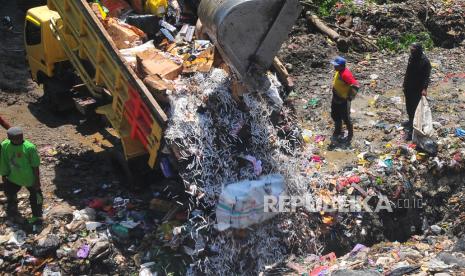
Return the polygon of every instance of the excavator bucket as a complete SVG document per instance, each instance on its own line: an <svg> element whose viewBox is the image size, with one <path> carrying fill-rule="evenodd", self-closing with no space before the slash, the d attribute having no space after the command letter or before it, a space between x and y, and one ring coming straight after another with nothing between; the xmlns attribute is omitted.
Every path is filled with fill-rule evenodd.
<svg viewBox="0 0 465 276"><path fill-rule="evenodd" d="M225 60L238 75L245 84L254 89L260 90L264 89L263 75L271 66L274 58L285 40L294 23L302 10L298 0L202 0L199 7L198 14L203 25L203 29L214 43Z"/></svg>

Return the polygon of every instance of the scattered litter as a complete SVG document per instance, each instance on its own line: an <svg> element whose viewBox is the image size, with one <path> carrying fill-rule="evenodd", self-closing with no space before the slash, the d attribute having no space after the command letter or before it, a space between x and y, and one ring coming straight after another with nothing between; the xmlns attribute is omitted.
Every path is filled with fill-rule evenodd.
<svg viewBox="0 0 465 276"><path fill-rule="evenodd" d="M89 254L90 250L90 246L86 244L84 245L80 248L79 249L77 252L77 257L83 259L87 258Z"/></svg>

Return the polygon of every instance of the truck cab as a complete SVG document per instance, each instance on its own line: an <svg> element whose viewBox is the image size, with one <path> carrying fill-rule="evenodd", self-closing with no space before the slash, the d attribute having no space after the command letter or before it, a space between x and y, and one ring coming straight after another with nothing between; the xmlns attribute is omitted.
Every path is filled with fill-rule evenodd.
<svg viewBox="0 0 465 276"><path fill-rule="evenodd" d="M51 21L52 18L61 19L58 13L49 9L47 6L41 6L28 10L25 18L24 33L24 42L31 73L32 79L38 83L44 83L46 78L53 78L55 69L57 63L67 61L68 59L64 51L58 41L55 37L50 27Z"/></svg>

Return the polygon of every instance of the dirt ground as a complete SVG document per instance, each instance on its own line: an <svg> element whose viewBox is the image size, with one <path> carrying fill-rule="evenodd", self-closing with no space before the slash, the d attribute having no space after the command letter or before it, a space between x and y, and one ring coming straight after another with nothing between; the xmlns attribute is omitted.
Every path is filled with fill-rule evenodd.
<svg viewBox="0 0 465 276"><path fill-rule="evenodd" d="M111 183L115 180L112 176L111 167L99 153L103 150L98 146L102 143L103 137L99 132L100 126L86 121L78 113L58 114L51 113L42 102L42 89L30 79L28 68L25 60L22 30L24 14L16 8L15 1L2 1L4 5L0 9L0 16L10 16L14 21L14 29L10 31L2 29L1 33L0 70L0 115L12 125L21 126L25 131L25 137L37 145L42 154L41 178L46 200L45 207L58 198L74 198L77 204L79 200L70 187L79 187L83 190L82 194L93 194L89 187L94 187L96 183ZM6 132L2 131L0 135L2 139L6 137Z"/></svg>
<svg viewBox="0 0 465 276"><path fill-rule="evenodd" d="M88 199L96 196L109 197L120 196L124 198L131 197L143 199L151 194L134 194L119 186L119 175L109 158L105 146L111 146L115 140L111 133L111 129L105 128L100 121L88 120L77 113L57 114L50 112L42 102L42 89L31 81L25 60L22 31L24 13L16 9L15 1L1 1L0 16L10 16L14 21L14 30L0 29L0 115L12 125L24 127L26 138L37 145L42 157L41 180L45 198L44 210L63 201L79 208L84 207ZM295 108L302 128L311 128L317 134L330 136L332 131L332 123L329 112L331 94L330 87L333 71L329 61L339 54L335 45L320 34L307 29L305 22L301 20L296 26L279 54L295 81L295 89L289 96L287 103ZM402 107L402 95L401 86L409 54L405 51L398 53L381 52L364 54L352 52L346 55L351 69L362 85L360 94L352 106L355 129L354 148L365 148L368 140L374 150L381 149L387 144L386 135L395 140L394 134L386 134L380 129L373 131L374 114L383 115L391 123L398 123L407 117ZM454 115L450 115L445 107L453 102L453 108L465 108L465 86L460 79L452 76L465 72L465 51L462 46L451 49L436 48L426 53L433 64L432 85L430 92L433 107L440 111L435 114L444 121L446 126L457 127L457 122L462 122L465 113L458 109ZM325 151L321 153L329 165L322 169L327 172L337 172L356 162L359 151L352 149L339 151ZM27 217L30 213L27 200L27 191L22 191L20 195L22 209ZM6 215L2 204L0 208L0 223L6 223ZM380 108L370 103L375 97L388 108ZM315 107L309 107L308 102L314 98L317 103ZM6 131L0 131L0 139L5 138ZM0 202L5 204L6 200L2 192Z"/></svg>

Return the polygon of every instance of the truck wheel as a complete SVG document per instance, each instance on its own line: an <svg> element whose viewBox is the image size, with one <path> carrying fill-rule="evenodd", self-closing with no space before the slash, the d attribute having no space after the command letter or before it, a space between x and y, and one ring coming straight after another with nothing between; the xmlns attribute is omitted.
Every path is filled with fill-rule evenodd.
<svg viewBox="0 0 465 276"><path fill-rule="evenodd" d="M128 162L125 158L122 152L117 149L111 149L113 150L109 150L109 156L113 166L115 170L120 177L122 181L123 186L131 190L132 190L136 187L133 174L131 170Z"/></svg>
<svg viewBox="0 0 465 276"><path fill-rule="evenodd" d="M43 83L44 97L43 97L50 110L54 112L62 112L71 110L75 107L70 90L69 86L59 80L52 78L46 78Z"/></svg>

